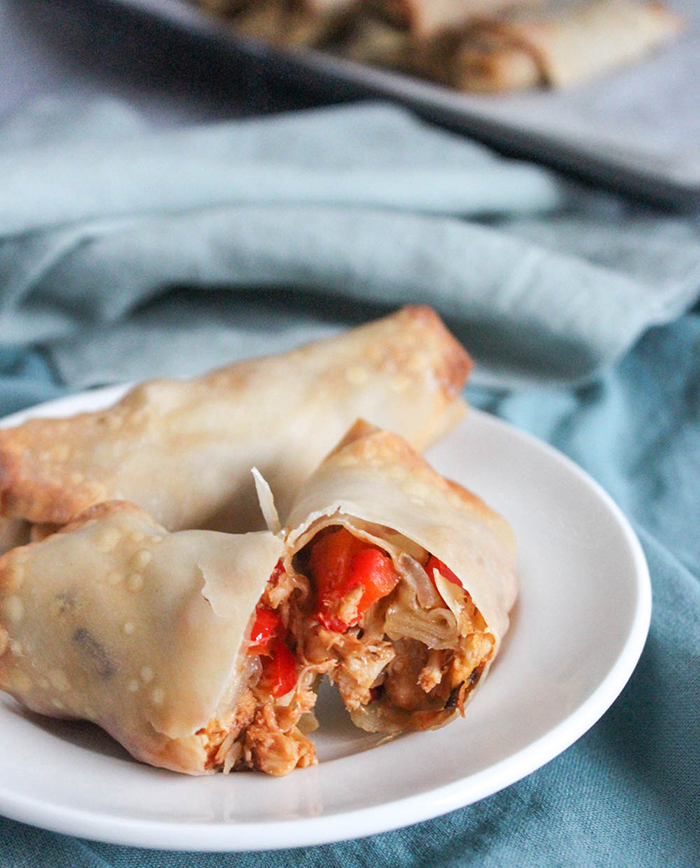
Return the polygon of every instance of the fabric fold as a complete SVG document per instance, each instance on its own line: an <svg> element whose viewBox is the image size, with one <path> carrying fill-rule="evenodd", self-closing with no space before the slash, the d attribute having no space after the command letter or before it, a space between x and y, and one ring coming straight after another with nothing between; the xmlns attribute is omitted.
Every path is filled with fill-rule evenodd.
<svg viewBox="0 0 700 868"><path fill-rule="evenodd" d="M696 227L627 206L628 228L619 236L620 207L537 166L504 159L478 144L422 123L400 108L378 103L333 107L271 117L155 131L123 104L109 101L82 104L54 99L33 104L0 126L0 327L5 347L31 342L45 352L66 383L74 388L158 375L198 374L229 359L268 353L273 341L313 340L352 320L359 323L408 302L430 303L472 351L477 363L475 381L506 386L533 381L557 385L591 381L631 347L649 326L672 320L690 306L700 293L700 244ZM215 315L191 316L194 305Z"/></svg>

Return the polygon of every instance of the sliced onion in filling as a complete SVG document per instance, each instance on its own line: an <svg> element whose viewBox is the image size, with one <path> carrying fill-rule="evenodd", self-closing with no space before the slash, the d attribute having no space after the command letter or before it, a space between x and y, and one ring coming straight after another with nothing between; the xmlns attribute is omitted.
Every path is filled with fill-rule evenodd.
<svg viewBox="0 0 700 868"><path fill-rule="evenodd" d="M384 628L387 636L393 641L407 638L417 640L429 648L436 649L450 649L455 647L459 637L457 623L451 611L446 608L439 608L427 610L421 608L409 609L399 603L391 603L387 610Z"/></svg>
<svg viewBox="0 0 700 868"><path fill-rule="evenodd" d="M396 559L396 566L402 578L414 589L418 602L422 608L427 609L441 607L444 603L434 584L430 580L424 567L414 558L402 551Z"/></svg>

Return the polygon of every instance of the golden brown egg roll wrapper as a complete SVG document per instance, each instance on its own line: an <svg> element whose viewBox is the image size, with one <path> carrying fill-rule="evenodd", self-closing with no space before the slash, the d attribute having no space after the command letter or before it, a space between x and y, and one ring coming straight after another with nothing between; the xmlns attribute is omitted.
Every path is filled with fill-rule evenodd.
<svg viewBox="0 0 700 868"><path fill-rule="evenodd" d="M357 63L380 66L386 68L402 68L405 64L405 57L411 48L411 39L407 32L393 26L384 20L375 17L355 15L338 27L332 37L324 47L330 52Z"/></svg>
<svg viewBox="0 0 700 868"><path fill-rule="evenodd" d="M266 532L237 536L208 531L186 531L170 534L134 505L113 502L93 508L81 520L45 540L12 550L0 560L0 686L30 710L49 716L84 719L98 723L139 760L192 775L214 771L205 731L214 722L225 721L245 685L247 656L241 654L255 608L283 549L279 539Z"/></svg>
<svg viewBox="0 0 700 868"><path fill-rule="evenodd" d="M318 46L324 44L339 28L343 29L346 22L361 15L361 0L293 0L289 3L282 0L199 0L200 4L216 15L227 19L234 31L245 36L286 47Z"/></svg>
<svg viewBox="0 0 700 868"><path fill-rule="evenodd" d="M487 20L457 31L440 34L433 43L424 45L419 52L417 63L425 74L465 91L486 92L502 92L521 89L539 84L560 88L576 84L638 60L660 45L677 36L683 28L683 20L660 3L622 0L593 0L571 4L551 4L542 10L527 10L499 19Z"/></svg>
<svg viewBox="0 0 700 868"><path fill-rule="evenodd" d="M306 46L315 44L325 33L328 22L326 16L310 14L301 9L293 9L274 0L265 0L246 6L230 23L237 34L283 47L296 46Z"/></svg>
<svg viewBox="0 0 700 868"><path fill-rule="evenodd" d="M235 21L239 16L241 10L265 6L270 7L277 6L280 11L290 13L298 12L318 16L326 16L356 4L358 0L292 0L288 3L283 0L196 0L200 6L221 17L228 17Z"/></svg>
<svg viewBox="0 0 700 868"><path fill-rule="evenodd" d="M460 695L460 707L474 685L483 682L509 626L509 613L517 594L516 557L514 538L507 521L488 507L479 497L441 476L399 436L359 421L303 486L290 512L286 534L288 564L320 533L330 527L343 526L389 553L396 564L407 554L424 562L429 554L438 559L460 579L464 591L440 576L434 576L443 609L448 608L462 625L460 618L470 616L473 622L462 629L462 634L474 631L473 645L481 644L468 692ZM351 694L352 717L358 725L371 730L421 729L445 724L458 713L453 701L428 713L395 715L355 702ZM401 582L388 600L400 607ZM369 629L367 623L360 621L359 641ZM388 650L379 641L376 655ZM348 663L349 669L358 664L356 658ZM341 684L343 672L335 679Z"/></svg>
<svg viewBox="0 0 700 868"><path fill-rule="evenodd" d="M138 386L110 409L62 419L34 419L15 428L0 430L0 512L7 517L21 518L37 524L62 525L93 504L112 499L127 500L144 508L153 518L171 530L199 527L241 532L261 527L250 469L255 464L269 481L283 516L303 481L359 415L400 433L420 451L449 431L466 410L460 394L471 365L469 357L430 308L408 307L388 317L288 353L236 363L193 380L161 379Z"/></svg>
<svg viewBox="0 0 700 868"><path fill-rule="evenodd" d="M26 544L31 540L33 528L31 524L22 519L16 519L4 517L0 517L0 555L17 546Z"/></svg>
<svg viewBox="0 0 700 868"><path fill-rule="evenodd" d="M393 23L398 27L409 30L412 35L418 38L427 38L444 28L461 24L476 19L495 16L515 7L536 5L542 0L366 0L364 7Z"/></svg>

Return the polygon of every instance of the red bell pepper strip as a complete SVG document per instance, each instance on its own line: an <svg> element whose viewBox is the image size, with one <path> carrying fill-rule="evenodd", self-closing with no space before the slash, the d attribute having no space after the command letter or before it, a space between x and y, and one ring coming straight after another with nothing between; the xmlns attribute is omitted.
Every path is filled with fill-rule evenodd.
<svg viewBox="0 0 700 868"><path fill-rule="evenodd" d="M260 655L264 657L263 666L263 680L267 682L271 694L275 697L283 696L293 689L297 682L296 659L284 641L288 631L284 628L279 613L260 602L256 608L255 618L251 632L247 653L251 655ZM270 581L275 583L285 570L280 559L271 574Z"/></svg>
<svg viewBox="0 0 700 868"><path fill-rule="evenodd" d="M458 577L441 561L431 554L425 568L425 569L431 582L435 585L434 570L437 570L444 579L460 587L463 587L462 583Z"/></svg>
<svg viewBox="0 0 700 868"><path fill-rule="evenodd" d="M263 666L263 677L269 685L271 694L276 697L283 696L293 689L297 681L296 661L293 654L283 641L278 641L273 644L270 657L265 659Z"/></svg>
<svg viewBox="0 0 700 868"><path fill-rule="evenodd" d="M344 527L322 537L313 547L310 560L310 572L316 588L316 607L314 615L326 628L341 632L358 623L359 619L372 603L389 594L397 584L399 577L390 558L377 547L355 537ZM337 616L337 604L355 587L363 587L363 593L357 605L357 615L347 622Z"/></svg>
<svg viewBox="0 0 700 868"><path fill-rule="evenodd" d="M285 571L282 559L279 559L271 574L269 581L270 584L276 584L279 578Z"/></svg>
<svg viewBox="0 0 700 868"><path fill-rule="evenodd" d="M392 559L377 548L365 548L352 557L351 572L354 581L360 583L365 587L358 608L358 614L363 614L370 605L390 593L398 583L399 577L393 565Z"/></svg>
<svg viewBox="0 0 700 868"><path fill-rule="evenodd" d="M279 637L282 631L281 617L275 611L259 603L256 609L256 617L251 632L247 653L260 655L269 654L273 641Z"/></svg>

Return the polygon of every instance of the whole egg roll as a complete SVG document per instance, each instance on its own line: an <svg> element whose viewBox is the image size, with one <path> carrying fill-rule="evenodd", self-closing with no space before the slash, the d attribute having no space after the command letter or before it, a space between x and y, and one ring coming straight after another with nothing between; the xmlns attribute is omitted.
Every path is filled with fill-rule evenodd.
<svg viewBox="0 0 700 868"><path fill-rule="evenodd" d="M499 649L517 592L515 540L507 522L468 490L440 476L401 437L359 421L302 488L287 519L285 564L288 573L310 580L312 590L299 657L310 665L326 662L331 680L336 684L354 722L365 730L392 733L440 727L459 714L478 683L482 683Z"/></svg>
<svg viewBox="0 0 700 868"><path fill-rule="evenodd" d="M465 91L491 93L512 91L540 85L558 88L568 87L638 60L662 44L678 36L683 28L683 20L661 3L624 0L585 0L568 4L551 3L541 10L525 10L499 18L488 19L458 28L447 29L419 47L413 60L416 72Z"/></svg>
<svg viewBox="0 0 700 868"><path fill-rule="evenodd" d="M298 666L296 661L297 601L309 593L304 581L294 581L277 565L283 551L280 539L267 532L233 535L198 530L169 533L139 508L121 501L94 506L75 522L42 541L13 549L0 559L0 686L28 709L48 716L93 721L109 733L139 761L193 775L252 768L277 776L316 762L314 747L299 729L299 722L313 724L314 686L323 667Z"/></svg>
<svg viewBox="0 0 700 868"><path fill-rule="evenodd" d="M133 502L170 530L201 528L241 532L259 529L259 510L249 469L255 464L270 482L283 517L302 483L359 415L401 434L420 451L448 432L463 414L466 406L459 395L471 367L471 359L433 311L425 307L407 307L390 316L284 354L242 361L192 380L160 379L138 385L110 409L60 419L34 419L14 428L0 430L0 515L44 526L42 533L64 524L95 503L115 499Z"/></svg>

